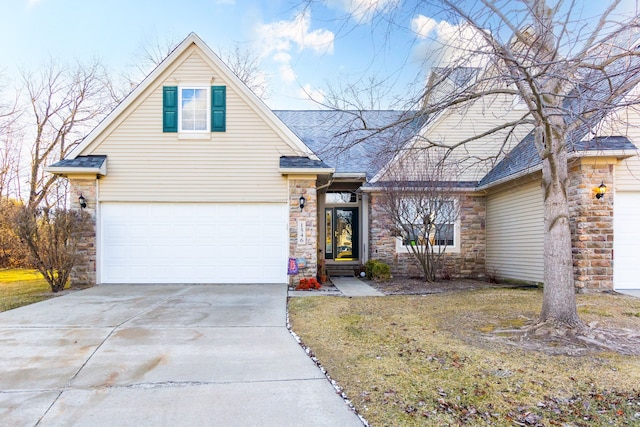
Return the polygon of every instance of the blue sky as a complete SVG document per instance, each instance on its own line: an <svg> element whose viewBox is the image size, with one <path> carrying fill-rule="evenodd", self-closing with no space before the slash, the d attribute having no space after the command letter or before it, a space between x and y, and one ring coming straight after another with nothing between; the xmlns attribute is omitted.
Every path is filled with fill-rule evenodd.
<svg viewBox="0 0 640 427"><path fill-rule="evenodd" d="M304 100L303 87L320 101L329 91L329 87L337 88L346 81L384 76L389 77L378 89L383 101L378 107L387 107L395 94L424 78L424 65L420 60L428 50L422 32L446 41L449 24L426 7L416 8L417 0L334 0L314 1L312 8L304 9L304 1L274 0L255 1L235 0L4 0L0 6L0 72L5 78L15 78L18 68L33 69L53 58L63 62L83 61L98 56L115 76L137 63L142 47L160 41L170 40L178 42L194 31L216 52L230 49L236 43L253 50L261 59L261 67L269 84L268 105L273 108L318 108L315 104ZM394 10L397 25L390 31L386 24L371 25L363 7L384 12L399 4L403 6ZM624 10L635 11L637 0L625 0ZM602 7L609 2L595 0ZM593 0L584 1L593 6Z"/></svg>

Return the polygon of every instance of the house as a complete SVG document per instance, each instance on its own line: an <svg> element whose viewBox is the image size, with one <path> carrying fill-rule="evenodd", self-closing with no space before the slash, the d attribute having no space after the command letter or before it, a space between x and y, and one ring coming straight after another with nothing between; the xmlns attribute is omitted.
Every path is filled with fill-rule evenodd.
<svg viewBox="0 0 640 427"><path fill-rule="evenodd" d="M197 35L191 34L63 160L49 167L47 171L68 177L73 197L84 196L96 230L82 242L87 262L75 270L72 281L93 283L286 283L288 257L306 259L306 270L315 271L317 238L316 181L333 172L332 168L321 162L226 66ZM306 202L303 209L300 203L302 196Z"/></svg>
<svg viewBox="0 0 640 427"><path fill-rule="evenodd" d="M94 283L278 283L316 276L320 261L337 274L348 273L371 258L390 263L394 275L420 274L403 238L385 214L381 202L395 167L429 140L452 144L519 115L517 100L502 96L481 101L463 111L450 109L430 118L403 111L271 111L245 87L197 35L191 34L65 159L49 167L48 171L69 178L73 197L83 196L94 222L82 245L88 261L74 270L72 281ZM542 244L544 235L539 163L532 148L530 128L523 127L513 134L472 141L452 156L455 202L461 214L448 226L444 266L451 276L497 278L539 283L543 281ZM576 136L572 149L570 187L576 287L584 289L640 288L633 250L640 233L635 224L640 218L640 165L636 152L640 131L622 125L639 121L638 112L629 107L616 115L627 114L626 120L603 120L596 133L589 129ZM465 85L477 75L477 70L465 69L443 77L448 85ZM609 190L603 198L595 198L593 190L604 182Z"/></svg>

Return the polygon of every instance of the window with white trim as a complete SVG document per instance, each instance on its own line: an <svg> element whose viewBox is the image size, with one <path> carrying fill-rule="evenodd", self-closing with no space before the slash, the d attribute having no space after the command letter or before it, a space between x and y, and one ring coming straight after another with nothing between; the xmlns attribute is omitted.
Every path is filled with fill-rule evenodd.
<svg viewBox="0 0 640 427"><path fill-rule="evenodd" d="M179 115L178 119L179 125L179 132L208 132L210 129L210 99L208 87L179 87Z"/></svg>
<svg viewBox="0 0 640 427"><path fill-rule="evenodd" d="M437 200L422 203L418 206L410 201L403 203L400 215L403 219L401 224L397 224L401 235L397 237L396 253L406 253L411 251L410 246L419 245L424 246L428 240L436 251L459 252L460 248L460 229L457 211L457 200Z"/></svg>

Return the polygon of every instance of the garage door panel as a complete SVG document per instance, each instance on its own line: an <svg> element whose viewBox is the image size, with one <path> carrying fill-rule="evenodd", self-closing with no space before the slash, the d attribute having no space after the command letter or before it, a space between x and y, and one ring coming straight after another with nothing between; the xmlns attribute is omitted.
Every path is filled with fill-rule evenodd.
<svg viewBox="0 0 640 427"><path fill-rule="evenodd" d="M287 204L146 204L102 203L100 211L100 274L102 283L271 283L286 282L286 260L288 251Z"/></svg>
<svg viewBox="0 0 640 427"><path fill-rule="evenodd" d="M616 192L614 202L614 289L640 289L640 250L637 249L640 244L640 193L636 192Z"/></svg>

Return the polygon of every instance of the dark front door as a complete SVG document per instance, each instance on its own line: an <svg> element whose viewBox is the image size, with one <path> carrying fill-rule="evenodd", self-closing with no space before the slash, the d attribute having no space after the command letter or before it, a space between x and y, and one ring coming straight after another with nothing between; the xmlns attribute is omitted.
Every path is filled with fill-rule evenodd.
<svg viewBox="0 0 640 427"><path fill-rule="evenodd" d="M358 237L358 207L347 207L339 208L325 208L325 258L340 261L348 261L357 260L359 256L358 251L359 246Z"/></svg>

